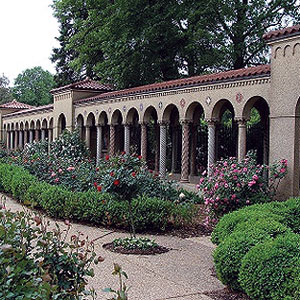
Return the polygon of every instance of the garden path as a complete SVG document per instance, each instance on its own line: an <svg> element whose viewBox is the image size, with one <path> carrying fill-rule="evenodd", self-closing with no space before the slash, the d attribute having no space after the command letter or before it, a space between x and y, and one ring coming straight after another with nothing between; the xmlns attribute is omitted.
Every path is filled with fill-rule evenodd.
<svg viewBox="0 0 300 300"><path fill-rule="evenodd" d="M123 237L127 235L126 233L116 232L103 228L99 228L80 224L73 223L71 229L71 234L79 231L86 235L91 239L96 239L95 244L95 249L98 254L105 258L105 261L95 266L95 277L89 281L90 285L94 287L98 295L98 299L108 299L108 294L103 293L101 290L107 287L117 288L118 284L117 279L111 275L113 268L113 263L120 264L129 277L126 285L131 287L129 293L129 300L136 300L210 300L212 299L202 293L222 289L225 287L212 275L211 267L213 267L212 256L212 251L214 247L209 237L197 237L184 239L166 235L146 235L155 240L161 245L170 248L169 252L163 254L152 256L142 256L128 255L113 253L103 249L102 245L111 241L117 237ZM13 211L19 211L24 209L20 204L11 198L7 198L5 206ZM65 227L64 222L58 221L61 227ZM55 224L53 218L50 223Z"/></svg>

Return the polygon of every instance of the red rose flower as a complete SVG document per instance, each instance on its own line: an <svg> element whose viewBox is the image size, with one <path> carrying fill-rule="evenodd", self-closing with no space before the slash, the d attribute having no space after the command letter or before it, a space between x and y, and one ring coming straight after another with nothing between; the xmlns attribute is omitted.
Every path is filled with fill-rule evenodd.
<svg viewBox="0 0 300 300"><path fill-rule="evenodd" d="M98 186L97 182L94 182L94 186L97 187Z"/></svg>
<svg viewBox="0 0 300 300"><path fill-rule="evenodd" d="M97 173L99 171L99 167L97 167L96 169Z"/></svg>
<svg viewBox="0 0 300 300"><path fill-rule="evenodd" d="M99 192L101 192L102 188L102 186L97 186L98 193Z"/></svg>
<svg viewBox="0 0 300 300"><path fill-rule="evenodd" d="M127 152L123 151L122 150L121 155L125 155L126 153Z"/></svg>
<svg viewBox="0 0 300 300"><path fill-rule="evenodd" d="M139 154L138 159L141 160L142 158L141 154L140 156Z"/></svg>
<svg viewBox="0 0 300 300"><path fill-rule="evenodd" d="M106 155L105 158L107 160L109 160L109 155Z"/></svg>
<svg viewBox="0 0 300 300"><path fill-rule="evenodd" d="M136 172L132 172L131 174L134 178L136 176Z"/></svg>
<svg viewBox="0 0 300 300"><path fill-rule="evenodd" d="M118 186L120 184L120 180L119 179L115 179L117 180L114 180L113 184L116 186Z"/></svg>
<svg viewBox="0 0 300 300"><path fill-rule="evenodd" d="M116 174L113 172L114 171L110 172L110 176L112 176L112 177Z"/></svg>

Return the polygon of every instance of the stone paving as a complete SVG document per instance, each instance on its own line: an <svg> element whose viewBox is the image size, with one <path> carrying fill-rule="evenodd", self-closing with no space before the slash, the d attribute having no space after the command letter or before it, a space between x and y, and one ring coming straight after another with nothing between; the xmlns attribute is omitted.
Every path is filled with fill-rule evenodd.
<svg viewBox="0 0 300 300"><path fill-rule="evenodd" d="M100 228L79 224L72 224L71 232L75 232L79 231L93 239L98 239L95 243L95 249L97 253L105 258L105 261L95 266L95 277L89 281L89 284L94 287L98 295L98 299L106 299L110 296L102 292L102 289L107 287L118 288L118 283L117 278L111 275L113 268L113 263L120 264L129 277L126 285L131 287L129 293L129 300L166 300L170 299L181 300L211 300L211 298L202 294L206 291L218 290L225 287L215 278L211 274L211 269L213 265L212 256L213 245L208 237L197 237L186 239L164 235L147 236L154 239L161 245L171 249L169 252L153 256L132 255L128 255L113 253L102 248L103 244L110 242L115 238L126 236L125 233L111 231L104 228ZM6 204L7 208L16 211L24 209L20 204L11 199L7 199ZM63 227L63 222L57 222Z"/></svg>

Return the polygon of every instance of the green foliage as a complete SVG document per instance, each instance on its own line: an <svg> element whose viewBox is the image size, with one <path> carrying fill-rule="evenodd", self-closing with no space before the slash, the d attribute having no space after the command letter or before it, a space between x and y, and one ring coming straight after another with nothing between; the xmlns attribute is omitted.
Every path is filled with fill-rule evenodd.
<svg viewBox="0 0 300 300"><path fill-rule="evenodd" d="M120 201L118 197L110 193L102 192L91 190L84 192L73 192L61 186L56 186L45 182L41 182L38 178L32 175L26 170L18 166L5 163L0 163L0 189L15 196L20 201L29 206L41 208L50 216L64 218L70 218L81 221L88 221L97 224L128 229L130 222L129 206L128 201ZM151 230L165 230L168 225L178 226L189 223L193 217L195 210L193 204L177 204L173 202L157 198L143 196L132 200L132 219L138 231Z"/></svg>
<svg viewBox="0 0 300 300"><path fill-rule="evenodd" d="M300 298L299 290L300 258L300 236L293 233L290 233L279 237L273 240L258 244L247 253L242 261L239 279L241 286L252 299L263 300L267 299L274 300L280 300L288 296L295 300L299 300Z"/></svg>
<svg viewBox="0 0 300 300"><path fill-rule="evenodd" d="M216 226L212 234L212 242L217 245L221 243L234 232L234 231L239 224L249 221L254 222L261 220L273 220L280 221L284 218L274 214L272 214L268 208L267 204L258 204L254 205L229 213L222 217Z"/></svg>
<svg viewBox="0 0 300 300"><path fill-rule="evenodd" d="M112 293L115 295L113 297L108 299L109 300L128 300L128 291L129 289L124 282L123 277L128 280L128 276L127 275L118 264L114 264L114 270L112 274L115 276L118 276L119 280L119 289L117 290L115 290L111 288L107 288L102 291Z"/></svg>
<svg viewBox="0 0 300 300"><path fill-rule="evenodd" d="M238 280L238 276L243 258L253 246L276 237L281 234L293 232L290 229L276 221L261 219L257 221L253 221L253 220L238 224L238 225L232 234L227 237L216 249L213 254L217 275L222 282L224 284L235 290L241 290Z"/></svg>
<svg viewBox="0 0 300 300"><path fill-rule="evenodd" d="M67 242L68 233L70 226L64 231L57 225L55 231L48 231L49 223L42 219L41 217L22 212L18 213L13 213L4 209L1 204L0 217L0 299L31 299L44 300L51 299L74 300L89 295L94 298L94 293L86 289L87 282L85 278L93 276L93 271L90 267L96 256L92 245L87 238L83 239L81 235L73 236L70 242ZM83 242L85 246L82 249Z"/></svg>
<svg viewBox="0 0 300 300"><path fill-rule="evenodd" d="M236 69L265 62L266 46L262 38L263 33L271 29L279 29L287 19L289 21L299 17L299 6L296 0L282 0L270 1L262 0L246 1L220 0L203 1L187 0L175 1L165 0L154 2L142 0L119 0L115 1L101 0L92 1L62 0L54 0L52 7L60 25L59 47L53 50L52 60L56 65L58 75L57 79L60 84L65 84L80 78L82 74L111 83L119 88L124 88L188 76L192 76L210 72L217 69Z"/></svg>
<svg viewBox="0 0 300 300"><path fill-rule="evenodd" d="M5 103L13 100L12 94L11 93L11 89L9 87L9 80L2 72L2 75L0 75L0 103Z"/></svg>
<svg viewBox="0 0 300 300"><path fill-rule="evenodd" d="M137 237L133 238L129 237L131 238L118 238L113 240L113 244L114 248L122 247L124 249L130 250L135 249L139 249L144 250L149 249L156 248L159 246L158 245L155 241L148 238L142 237Z"/></svg>
<svg viewBox="0 0 300 300"><path fill-rule="evenodd" d="M43 70L42 67L35 67L31 69L27 69L17 76L15 80L13 89L12 89L14 97L19 101L34 106L39 106L48 104L52 102L52 97L49 91L55 86L53 75L48 71Z"/></svg>

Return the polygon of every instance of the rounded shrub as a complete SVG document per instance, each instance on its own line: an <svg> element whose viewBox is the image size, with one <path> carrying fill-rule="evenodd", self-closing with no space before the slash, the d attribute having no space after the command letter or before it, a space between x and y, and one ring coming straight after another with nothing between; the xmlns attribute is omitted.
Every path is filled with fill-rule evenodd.
<svg viewBox="0 0 300 300"><path fill-rule="evenodd" d="M299 235L293 233L290 233L279 236L274 240L267 240L252 247L242 260L242 263L239 275L239 281L242 288L252 299L261 300L277 300L288 299L299 300L300 298L299 292L300 278L300 239Z"/></svg>
<svg viewBox="0 0 300 300"><path fill-rule="evenodd" d="M261 219L257 221L250 220L237 225L235 231L224 240L216 249L213 254L217 275L220 280L226 285L235 290L242 290L238 281L238 276L243 258L252 247L267 240L271 240L281 234L293 232L290 229L276 221Z"/></svg>
<svg viewBox="0 0 300 300"><path fill-rule="evenodd" d="M211 239L214 244L218 245L228 237L232 233L233 233L237 225L243 222L249 221L254 222L261 220L272 220L281 221L284 217L271 213L266 204L258 204L253 206L250 210L250 207L244 208L240 210L232 212L222 217L216 226L212 234Z"/></svg>

